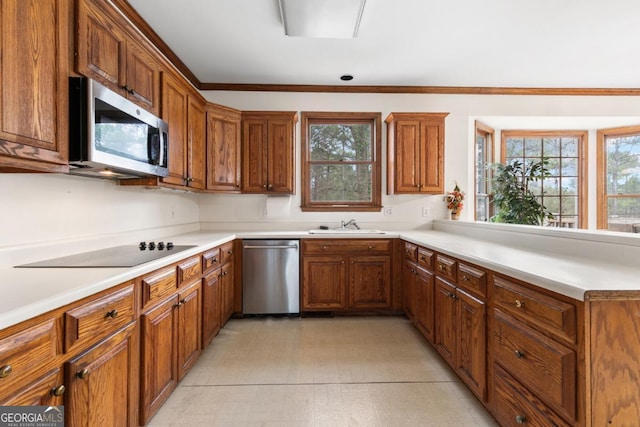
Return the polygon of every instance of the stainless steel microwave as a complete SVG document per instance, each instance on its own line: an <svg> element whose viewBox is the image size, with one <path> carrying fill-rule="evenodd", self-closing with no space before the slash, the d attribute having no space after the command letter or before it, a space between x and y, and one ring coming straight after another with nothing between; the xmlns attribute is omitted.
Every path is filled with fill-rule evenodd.
<svg viewBox="0 0 640 427"><path fill-rule="evenodd" d="M123 179L150 176L168 176L168 124L151 113L143 109L121 95L90 79L71 77L69 87L70 124L69 133L69 154L70 174L75 174L102 178Z"/></svg>

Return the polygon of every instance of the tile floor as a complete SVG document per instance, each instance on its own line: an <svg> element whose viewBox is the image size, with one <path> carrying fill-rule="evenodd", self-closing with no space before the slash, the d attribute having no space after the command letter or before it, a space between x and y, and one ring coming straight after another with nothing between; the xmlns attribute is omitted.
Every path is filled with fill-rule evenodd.
<svg viewBox="0 0 640 427"><path fill-rule="evenodd" d="M152 427L173 426L236 426L329 427L352 426L380 427L431 426L497 426L492 418L451 371L407 319L402 317L338 317L334 318L284 318L236 319L229 321L150 423Z"/></svg>

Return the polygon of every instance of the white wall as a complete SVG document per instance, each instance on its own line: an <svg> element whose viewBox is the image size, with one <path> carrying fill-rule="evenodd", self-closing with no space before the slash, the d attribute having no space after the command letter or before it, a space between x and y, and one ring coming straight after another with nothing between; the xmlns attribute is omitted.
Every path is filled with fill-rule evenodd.
<svg viewBox="0 0 640 427"><path fill-rule="evenodd" d="M530 124L536 122L536 116L546 126L551 118L589 118L599 125L613 121L618 125L626 124L625 120L640 113L640 97L523 96L469 95L379 94L238 92L209 91L203 94L210 101L242 110L344 111L368 111L381 112L383 121L391 112L450 112L445 122L445 187L451 191L456 181L468 195L461 219L473 219L472 189L474 176L473 124L474 118L493 117L527 117ZM366 226L398 229L430 227L430 220L444 218L448 215L441 196L388 196L383 192L382 205L392 208L392 215L386 216L382 213L324 213L300 212L300 122L297 131L297 194L273 217L268 208L265 216L265 196L203 196L200 200L201 221L209 228L224 228L240 222L243 228L277 228L284 223L299 229L320 224L335 225L342 219L355 218ZM383 124L383 190L386 190L386 125ZM589 165L595 167L595 138L590 138ZM595 208L595 187L591 187L590 192L590 207ZM427 208L427 215L423 217L423 208ZM588 184L595 186L591 176ZM589 224L596 226L592 219Z"/></svg>
<svg viewBox="0 0 640 427"><path fill-rule="evenodd" d="M83 177L52 174L0 174L0 250L22 245L58 242L102 236L108 240L117 234L166 227L198 223L199 213L196 195L179 191L137 188L119 186L113 181Z"/></svg>

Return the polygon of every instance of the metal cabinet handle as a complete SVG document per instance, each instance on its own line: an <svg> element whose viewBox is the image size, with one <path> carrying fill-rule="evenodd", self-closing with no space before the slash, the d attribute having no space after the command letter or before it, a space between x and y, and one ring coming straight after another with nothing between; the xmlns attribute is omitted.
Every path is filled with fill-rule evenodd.
<svg viewBox="0 0 640 427"><path fill-rule="evenodd" d="M517 415L515 418L515 422L518 424L525 424L526 422L527 421L525 416L521 415Z"/></svg>
<svg viewBox="0 0 640 427"><path fill-rule="evenodd" d="M117 317L118 313L119 312L115 309L108 311L105 316L105 318L110 318L114 319Z"/></svg>
<svg viewBox="0 0 640 427"><path fill-rule="evenodd" d="M525 302L516 299L514 303L516 308L523 308L525 306Z"/></svg>
<svg viewBox="0 0 640 427"><path fill-rule="evenodd" d="M10 365L5 365L1 367L0 368L0 378L5 378L11 374L12 372L12 366Z"/></svg>
<svg viewBox="0 0 640 427"><path fill-rule="evenodd" d="M439 270L444 270L445 268L446 267L442 264L439 264L438 267Z"/></svg>
<svg viewBox="0 0 640 427"><path fill-rule="evenodd" d="M525 357L525 353L523 351L519 350L515 350L515 356L520 359L524 358Z"/></svg>
<svg viewBox="0 0 640 427"><path fill-rule="evenodd" d="M64 385L60 385L55 387L54 387L50 390L50 394L57 397L61 396L65 393L66 389Z"/></svg>
<svg viewBox="0 0 640 427"><path fill-rule="evenodd" d="M465 282L467 282L471 279L468 276L464 275L463 274L462 279Z"/></svg>
<svg viewBox="0 0 640 427"><path fill-rule="evenodd" d="M86 379L89 374L89 370L85 368L80 371L76 373L76 377L80 379Z"/></svg>

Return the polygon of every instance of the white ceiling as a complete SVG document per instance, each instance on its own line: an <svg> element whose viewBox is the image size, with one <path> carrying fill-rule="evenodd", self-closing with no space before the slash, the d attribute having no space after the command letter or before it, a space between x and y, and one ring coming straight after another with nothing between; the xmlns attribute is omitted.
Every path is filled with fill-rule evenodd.
<svg viewBox="0 0 640 427"><path fill-rule="evenodd" d="M640 0L367 0L357 39L312 39L285 37L277 0L130 0L128 1L203 83L350 85L462 86L483 87L640 88ZM349 84L338 80L341 74L352 74L356 77Z"/></svg>

